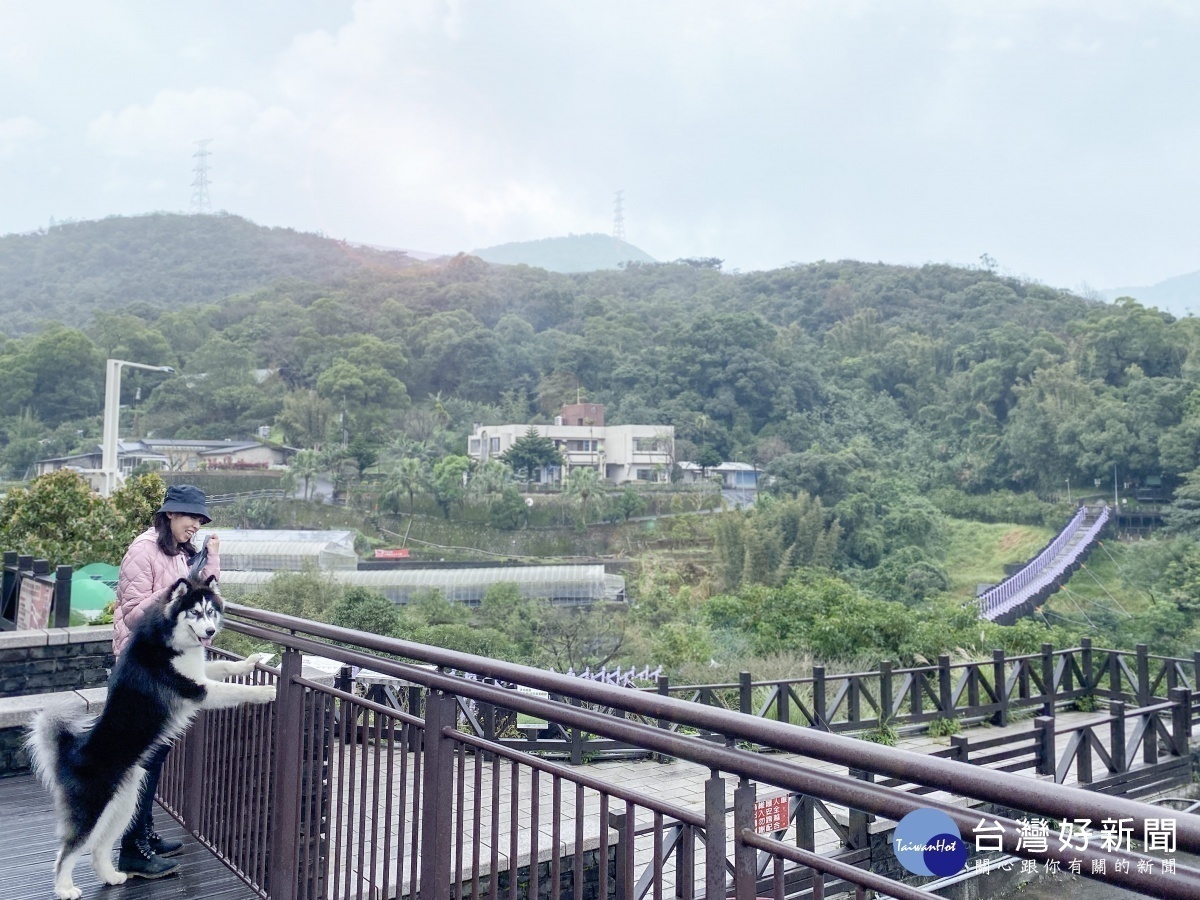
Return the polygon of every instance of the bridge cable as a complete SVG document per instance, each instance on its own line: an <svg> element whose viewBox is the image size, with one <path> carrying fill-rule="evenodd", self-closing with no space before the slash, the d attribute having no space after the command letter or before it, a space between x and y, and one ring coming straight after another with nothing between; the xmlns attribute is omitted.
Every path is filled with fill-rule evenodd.
<svg viewBox="0 0 1200 900"><path fill-rule="evenodd" d="M1127 616L1132 618L1132 616L1128 611L1124 609L1099 578L1087 567L1085 563L1081 563L1081 568L1085 570L1096 582L1113 603L1119 609Z"/></svg>
<svg viewBox="0 0 1200 900"><path fill-rule="evenodd" d="M1108 549L1103 541L1097 541L1097 543L1113 563L1117 570L1122 576L1127 578L1125 570L1114 555ZM1143 594L1153 604L1154 600L1152 593L1147 588L1134 584L1130 581L1130 586L1135 590Z"/></svg>
<svg viewBox="0 0 1200 900"><path fill-rule="evenodd" d="M1073 601L1073 605L1083 613L1082 603L1099 603L1102 598L1098 599L1094 598L1088 598L1078 594L1066 591L1069 598L1078 598L1078 602ZM1134 618L1133 615L1117 605L1121 614L1130 619ZM1108 612L1116 614L1117 611L1110 608ZM1093 626L1098 628L1100 626Z"/></svg>

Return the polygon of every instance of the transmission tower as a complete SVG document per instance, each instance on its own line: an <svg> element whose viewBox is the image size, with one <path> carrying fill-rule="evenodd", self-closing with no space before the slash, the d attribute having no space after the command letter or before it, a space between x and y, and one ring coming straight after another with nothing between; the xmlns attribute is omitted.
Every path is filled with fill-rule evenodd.
<svg viewBox="0 0 1200 900"><path fill-rule="evenodd" d="M209 184L208 173L208 158L210 154L207 148L212 139L204 139L195 142L199 149L192 156L197 161L193 169L194 179L192 183L191 210L193 214L211 214L211 202L208 189Z"/></svg>
<svg viewBox="0 0 1200 900"><path fill-rule="evenodd" d="M613 236L615 240L624 241L626 237L623 208L623 190L617 190L614 195L614 217Z"/></svg>

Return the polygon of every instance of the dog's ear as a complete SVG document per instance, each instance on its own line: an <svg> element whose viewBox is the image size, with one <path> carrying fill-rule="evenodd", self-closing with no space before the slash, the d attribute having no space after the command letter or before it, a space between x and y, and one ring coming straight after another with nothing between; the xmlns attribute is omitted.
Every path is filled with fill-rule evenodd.
<svg viewBox="0 0 1200 900"><path fill-rule="evenodd" d="M211 588L217 580L217 575L210 575L204 582L205 586Z"/></svg>
<svg viewBox="0 0 1200 900"><path fill-rule="evenodd" d="M189 583L186 578L179 578L166 593L165 592L161 601L163 607L172 606L177 608L181 602L188 594L191 588Z"/></svg>
<svg viewBox="0 0 1200 900"><path fill-rule="evenodd" d="M177 602L186 596L191 586L186 578L181 578L176 581L167 594L167 602Z"/></svg>

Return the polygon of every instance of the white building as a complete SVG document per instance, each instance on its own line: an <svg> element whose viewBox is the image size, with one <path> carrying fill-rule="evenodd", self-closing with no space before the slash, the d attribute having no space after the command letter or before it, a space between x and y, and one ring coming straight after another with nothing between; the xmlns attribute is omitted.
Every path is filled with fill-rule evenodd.
<svg viewBox="0 0 1200 900"><path fill-rule="evenodd" d="M476 425L468 443L468 454L472 460L482 462L499 458L532 427L542 436L551 439L566 461L566 473L557 466L539 473L538 483L557 483L574 468L584 467L597 469L607 481L617 484L634 481L669 482L671 464L674 457L674 426L642 425L605 426L604 421L604 405L581 403L564 407L553 425L510 424L493 426Z"/></svg>
<svg viewBox="0 0 1200 900"><path fill-rule="evenodd" d="M692 484L719 479L724 489L757 490L761 472L754 465L738 462L723 462L719 465L702 469L696 462L679 462L682 473L682 484Z"/></svg>

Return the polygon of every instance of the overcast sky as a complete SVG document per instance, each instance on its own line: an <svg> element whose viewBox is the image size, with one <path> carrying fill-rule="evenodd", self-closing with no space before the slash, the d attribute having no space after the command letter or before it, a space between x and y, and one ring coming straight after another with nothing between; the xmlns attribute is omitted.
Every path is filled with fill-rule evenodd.
<svg viewBox="0 0 1200 900"><path fill-rule="evenodd" d="M626 238L657 259L715 255L742 272L825 258L975 264L987 252L1004 272L1070 288L1137 285L1200 269L1200 2L1144 0L922 2L633 0L469 2L346 0L141 0L0 0L0 233L34 230L56 219L190 209L194 141L208 137L212 208L357 242L441 252L575 233L613 231L613 191L624 189Z"/></svg>

